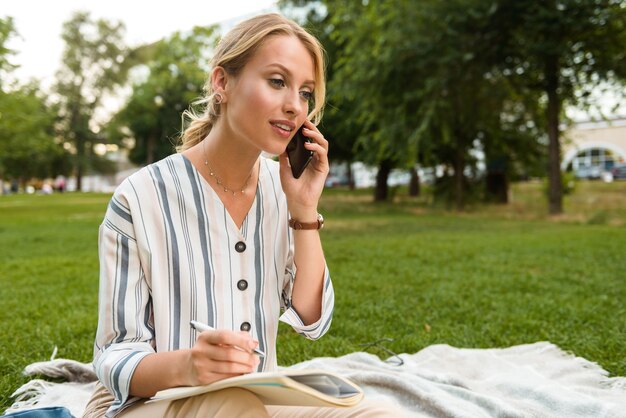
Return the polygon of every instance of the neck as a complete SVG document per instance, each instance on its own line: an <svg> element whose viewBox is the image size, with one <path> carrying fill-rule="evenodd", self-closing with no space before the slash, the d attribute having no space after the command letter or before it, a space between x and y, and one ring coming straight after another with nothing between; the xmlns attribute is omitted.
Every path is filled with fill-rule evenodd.
<svg viewBox="0 0 626 418"><path fill-rule="evenodd" d="M200 145L202 146L202 161L206 160L211 168L229 188L242 186L250 177L253 172L260 153L259 149L253 148L249 145L236 140L234 136L230 136L222 135L219 129L213 129Z"/></svg>

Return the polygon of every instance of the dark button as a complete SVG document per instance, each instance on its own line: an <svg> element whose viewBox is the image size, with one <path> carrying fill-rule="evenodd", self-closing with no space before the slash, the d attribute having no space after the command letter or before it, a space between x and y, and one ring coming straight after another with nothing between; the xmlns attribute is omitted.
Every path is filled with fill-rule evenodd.
<svg viewBox="0 0 626 418"><path fill-rule="evenodd" d="M240 330L243 331L249 331L251 328L251 324L248 322L243 322L240 327Z"/></svg>
<svg viewBox="0 0 626 418"><path fill-rule="evenodd" d="M240 253L244 252L246 248L246 244L242 241L240 241L235 244L235 250Z"/></svg>
<svg viewBox="0 0 626 418"><path fill-rule="evenodd" d="M248 288L248 284L246 280L242 279L243 280L239 280L237 284L238 289L242 291L246 290Z"/></svg>

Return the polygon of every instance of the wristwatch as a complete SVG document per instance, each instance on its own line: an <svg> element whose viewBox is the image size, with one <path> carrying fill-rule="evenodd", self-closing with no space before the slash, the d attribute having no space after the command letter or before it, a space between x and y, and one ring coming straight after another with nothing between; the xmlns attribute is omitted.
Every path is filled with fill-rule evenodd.
<svg viewBox="0 0 626 418"><path fill-rule="evenodd" d="M324 219L322 215L318 213L317 216L317 221L307 223L301 222L292 218L289 219L289 226L295 230L318 230L323 228L324 224Z"/></svg>

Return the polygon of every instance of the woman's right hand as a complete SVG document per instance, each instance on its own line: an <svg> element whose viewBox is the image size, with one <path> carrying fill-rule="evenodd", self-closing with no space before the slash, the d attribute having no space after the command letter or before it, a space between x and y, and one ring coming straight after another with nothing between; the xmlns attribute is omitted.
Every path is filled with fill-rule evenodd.
<svg viewBox="0 0 626 418"><path fill-rule="evenodd" d="M173 351L166 351L149 354L140 361L133 374L130 384L130 395L146 398L150 398L157 392L164 389L180 386L192 386L208 384L226 378L236 376L255 371L259 363L259 358L251 351L258 346L258 342L253 339L248 332L224 330L203 331L192 348Z"/></svg>
<svg viewBox="0 0 626 418"><path fill-rule="evenodd" d="M200 333L195 344L188 352L189 380L188 384L192 386L208 384L226 378L248 373L255 371L260 361L258 357L252 350L258 346L258 341L254 340L249 333L244 331L216 330L210 330Z"/></svg>

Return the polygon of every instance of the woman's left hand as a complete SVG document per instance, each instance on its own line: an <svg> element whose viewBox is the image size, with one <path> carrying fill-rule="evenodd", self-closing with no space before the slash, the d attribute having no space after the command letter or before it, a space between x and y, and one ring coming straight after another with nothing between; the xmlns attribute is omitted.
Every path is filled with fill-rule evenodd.
<svg viewBox="0 0 626 418"><path fill-rule="evenodd" d="M329 171L328 150L329 145L328 142L314 124L307 120L304 125L303 133L306 137L310 138L312 142L305 144L306 149L314 152L312 159L298 180L294 178L290 168L286 151L281 154L279 158L280 166L280 174L282 186L287 198L289 209L293 217L305 221L304 217L310 217L310 214L317 212L317 206Z"/></svg>

